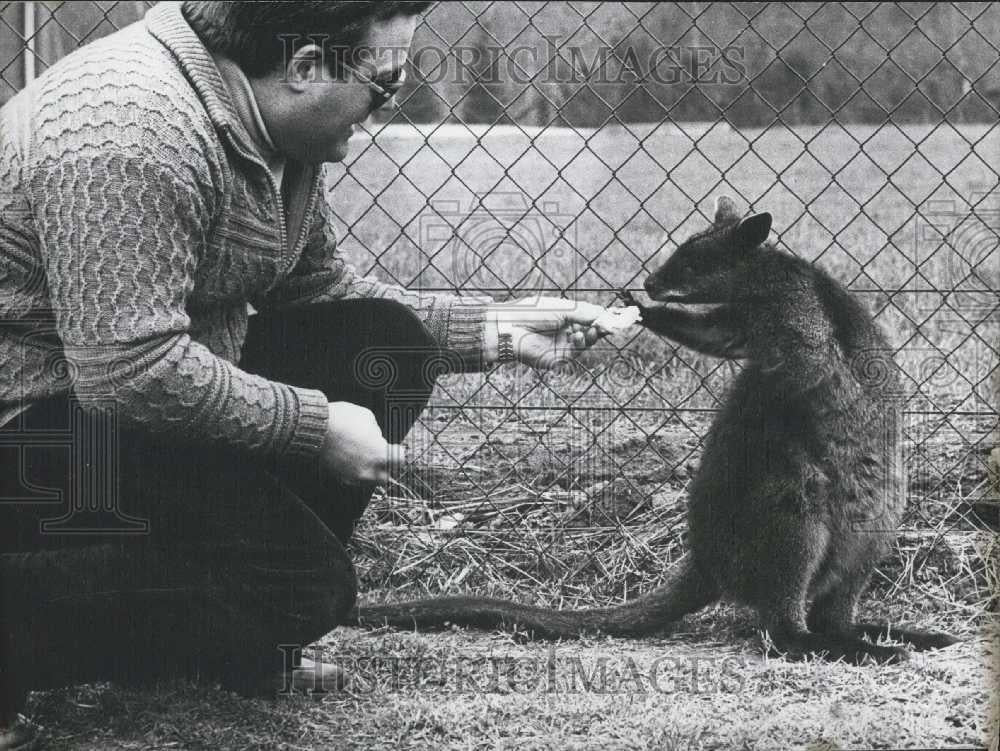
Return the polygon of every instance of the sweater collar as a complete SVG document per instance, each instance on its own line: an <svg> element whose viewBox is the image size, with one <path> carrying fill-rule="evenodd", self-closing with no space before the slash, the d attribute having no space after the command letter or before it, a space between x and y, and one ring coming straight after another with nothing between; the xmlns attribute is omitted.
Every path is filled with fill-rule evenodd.
<svg viewBox="0 0 1000 751"><path fill-rule="evenodd" d="M278 152L260 112L256 97L249 79L235 61L221 54L213 54L212 56L227 88L237 114L258 150L268 164L284 161L284 156Z"/></svg>
<svg viewBox="0 0 1000 751"><path fill-rule="evenodd" d="M146 13L145 24L150 33L170 50L202 101L213 126L220 130L228 130L243 147L252 153L257 152L263 162L268 163L260 149L267 148L271 137L253 136L246 122L253 122L252 113L248 121L242 117L224 78L212 56L182 15L180 2L161 2ZM256 111L256 103L254 99L252 108Z"/></svg>

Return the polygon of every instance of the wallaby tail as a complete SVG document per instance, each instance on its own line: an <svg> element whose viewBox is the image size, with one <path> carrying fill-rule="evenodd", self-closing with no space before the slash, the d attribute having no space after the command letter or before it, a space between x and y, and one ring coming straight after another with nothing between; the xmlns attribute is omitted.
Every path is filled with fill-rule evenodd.
<svg viewBox="0 0 1000 751"><path fill-rule="evenodd" d="M657 631L665 625L718 599L719 595L717 587L696 571L689 553L681 559L671 571L668 581L653 591L625 604L611 607L564 611L525 605L507 600L466 596L431 598L374 606L357 606L348 616L347 623L371 627L387 625L408 628L440 628L449 624L487 629L514 626L544 638L577 637L582 632L598 631L615 636L637 636Z"/></svg>

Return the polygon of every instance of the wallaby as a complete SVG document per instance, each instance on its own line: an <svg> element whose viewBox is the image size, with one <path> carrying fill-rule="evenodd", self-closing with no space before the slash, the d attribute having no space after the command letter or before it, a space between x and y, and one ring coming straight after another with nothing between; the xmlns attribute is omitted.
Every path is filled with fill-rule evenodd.
<svg viewBox="0 0 1000 751"><path fill-rule="evenodd" d="M862 638L896 637L919 649L945 647L958 641L950 635L854 623L856 606L877 562L891 547L904 505L898 411L899 373L885 338L863 307L827 273L766 243L773 219L767 212L741 219L731 198L718 198L713 226L685 241L644 283L655 304L641 307L643 325L688 347L716 357L746 360L707 436L699 469L689 485L688 515L690 552L677 562L664 585L643 596L615 607L560 611L489 598L446 597L358 608L355 615L360 624L435 627L447 623L489 628L513 623L542 637L568 637L595 630L614 635L639 635L658 631L667 624L721 598L755 607L776 651L796 659L812 653L856 663L901 661L909 656L905 648L875 644Z"/></svg>

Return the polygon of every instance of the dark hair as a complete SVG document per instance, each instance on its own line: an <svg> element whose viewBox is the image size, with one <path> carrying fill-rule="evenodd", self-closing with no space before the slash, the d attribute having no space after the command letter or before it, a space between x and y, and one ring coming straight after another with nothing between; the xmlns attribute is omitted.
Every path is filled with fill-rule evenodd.
<svg viewBox="0 0 1000 751"><path fill-rule="evenodd" d="M181 12L208 49L225 55L235 61L248 76L259 76L278 68L284 61L285 49L292 37L290 52L312 42L309 37L326 35L325 43L328 54L333 53L335 58L328 61L332 69L336 62L351 54L364 38L372 24L399 16L416 16L431 6L434 2L384 2L361 0L337 0L294 2L196 1L184 0Z"/></svg>

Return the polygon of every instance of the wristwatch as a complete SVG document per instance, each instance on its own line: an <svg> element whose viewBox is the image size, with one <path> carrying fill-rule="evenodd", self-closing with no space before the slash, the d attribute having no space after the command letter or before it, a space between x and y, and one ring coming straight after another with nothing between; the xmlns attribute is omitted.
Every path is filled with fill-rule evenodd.
<svg viewBox="0 0 1000 751"><path fill-rule="evenodd" d="M510 333L498 333L498 351L497 364L503 364L513 362L515 358L512 336Z"/></svg>

